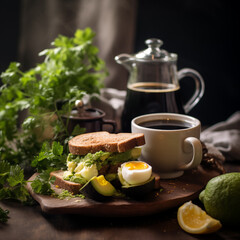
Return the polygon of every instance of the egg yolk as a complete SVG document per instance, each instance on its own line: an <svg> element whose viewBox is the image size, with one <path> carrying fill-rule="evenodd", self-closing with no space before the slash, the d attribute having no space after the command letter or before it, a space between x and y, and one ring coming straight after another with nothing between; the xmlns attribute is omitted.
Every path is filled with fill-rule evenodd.
<svg viewBox="0 0 240 240"><path fill-rule="evenodd" d="M125 167L129 169L130 170L140 170L147 169L148 167L148 165L146 163L142 162L129 162L125 164Z"/></svg>

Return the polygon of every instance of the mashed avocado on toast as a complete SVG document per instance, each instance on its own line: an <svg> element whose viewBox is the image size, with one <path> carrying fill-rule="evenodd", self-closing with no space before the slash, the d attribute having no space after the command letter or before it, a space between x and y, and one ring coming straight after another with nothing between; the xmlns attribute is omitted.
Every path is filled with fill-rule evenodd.
<svg viewBox="0 0 240 240"><path fill-rule="evenodd" d="M99 151L95 153L89 153L83 156L79 155L73 155L71 152L68 156L67 161L67 165L68 169L64 172L63 177L64 180L71 181L77 183L84 184L88 181L93 177L102 174L104 175L112 173L117 173L116 171L120 164L124 162L134 160L141 156L141 148L136 147L125 152L117 153L119 152L112 152L114 153L109 152Z"/></svg>

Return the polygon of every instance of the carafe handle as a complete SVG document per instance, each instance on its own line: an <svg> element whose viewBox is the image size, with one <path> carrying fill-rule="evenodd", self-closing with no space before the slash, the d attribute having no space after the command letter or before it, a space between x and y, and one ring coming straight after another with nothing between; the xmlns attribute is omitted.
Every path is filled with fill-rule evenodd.
<svg viewBox="0 0 240 240"><path fill-rule="evenodd" d="M185 68L178 71L178 79L179 81L185 77L192 77L195 82L195 91L194 93L188 102L183 106L185 113L187 113L199 102L203 95L205 90L205 86L204 81L201 75L196 71L192 69L188 68Z"/></svg>

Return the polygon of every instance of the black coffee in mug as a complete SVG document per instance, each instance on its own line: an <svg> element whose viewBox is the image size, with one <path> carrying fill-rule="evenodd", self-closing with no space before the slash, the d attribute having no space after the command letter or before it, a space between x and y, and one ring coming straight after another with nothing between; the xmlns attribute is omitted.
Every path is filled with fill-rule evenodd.
<svg viewBox="0 0 240 240"><path fill-rule="evenodd" d="M158 119L160 120L155 120L143 122L138 125L147 128L155 129L160 130L179 130L186 129L192 127L192 125L190 123L173 119Z"/></svg>
<svg viewBox="0 0 240 240"><path fill-rule="evenodd" d="M168 113L159 113L155 114L149 114L136 117L131 123L132 133L140 133L144 134L145 141L145 145L142 146L141 156L141 160L145 161L152 166L153 171L159 173L162 179L167 179L179 177L184 173L184 170L195 168L201 163L202 157L202 145L200 141L201 124L199 120L188 115Z"/></svg>

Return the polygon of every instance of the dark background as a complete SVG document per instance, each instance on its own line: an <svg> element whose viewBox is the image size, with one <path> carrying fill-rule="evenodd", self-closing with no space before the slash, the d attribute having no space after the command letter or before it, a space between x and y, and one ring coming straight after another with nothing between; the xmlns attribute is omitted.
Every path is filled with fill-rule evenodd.
<svg viewBox="0 0 240 240"><path fill-rule="evenodd" d="M0 3L0 72L4 71L8 66L11 61L17 61L18 59L18 45L20 29L20 12L21 0L2 0Z"/></svg>
<svg viewBox="0 0 240 240"><path fill-rule="evenodd" d="M139 0L136 31L135 53L146 48L144 41L149 38L160 38L164 43L163 48L170 52L178 53L178 69L187 67L195 69L201 74L204 79L206 87L205 93L203 98L199 103L189 114L200 119L203 125L210 125L228 118L231 114L240 109L239 45L240 41L239 33L240 29L239 8L236 1L224 0L198 1L188 0L170 0L166 1L152 0ZM4 71L8 66L11 61L18 61L18 44L20 29L20 14L21 0L2 0L0 4L0 27L1 31L0 50L0 72ZM181 86L183 101L187 99L193 90L190 80L182 81Z"/></svg>
<svg viewBox="0 0 240 240"><path fill-rule="evenodd" d="M163 49L178 54L178 69L187 67L197 70L202 76L205 82L205 93L203 98L189 114L199 118L203 125L209 125L226 119L234 112L240 109L240 102L239 49L240 39L239 35L240 29L240 11L236 1L216 0L203 1L183 0L170 0L166 1L150 0L140 0L139 4L135 50L138 51L146 48L144 42L146 39L154 37L159 38L164 42ZM185 82L184 79L181 87L183 101L193 92L187 78Z"/></svg>

